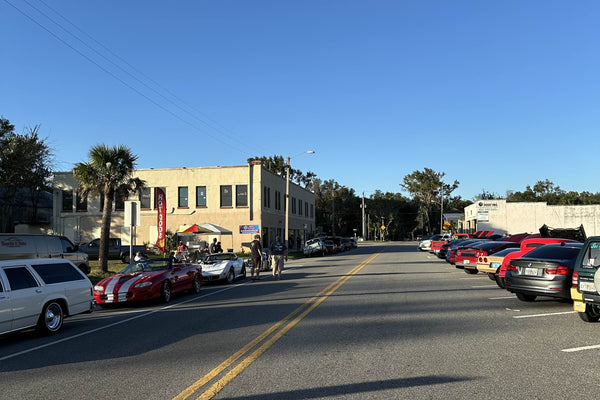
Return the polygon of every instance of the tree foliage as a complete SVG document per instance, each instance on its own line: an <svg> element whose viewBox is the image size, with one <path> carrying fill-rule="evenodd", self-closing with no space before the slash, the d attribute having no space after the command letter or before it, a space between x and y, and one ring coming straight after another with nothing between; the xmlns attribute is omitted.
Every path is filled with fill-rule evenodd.
<svg viewBox="0 0 600 400"><path fill-rule="evenodd" d="M32 220L35 221L38 205L42 192L50 190L50 179L52 172L51 166L52 162L52 153L45 140L39 137L39 126L27 128L25 134L18 134L14 132L14 126L6 119L0 117L0 179L3 196L0 208L0 232L12 232L14 228L12 219L17 191L22 190L28 190L31 201L33 214Z"/></svg>
<svg viewBox="0 0 600 400"><path fill-rule="evenodd" d="M99 257L99 262L103 271L108 272L108 246L113 203L116 197L125 198L132 192L140 194L145 185L145 181L132 176L137 158L128 147L122 145L111 147L101 144L92 147L89 152L89 161L77 163L72 171L79 185L78 192L81 197L85 198L89 195L103 195L104 199L101 230Z"/></svg>
<svg viewBox="0 0 600 400"><path fill-rule="evenodd" d="M284 179L286 178L286 170L288 166L285 158L280 155L274 155L270 157L265 156L248 158L246 162L250 163L254 161L261 161L263 166L272 172L280 176ZM309 171L305 173L298 169L296 169L289 167L290 181L294 182L299 185L303 185L306 189L312 190L313 186L313 181L316 177L315 173Z"/></svg>
<svg viewBox="0 0 600 400"><path fill-rule="evenodd" d="M585 191L580 193L573 191L567 192L547 179L545 180L536 182L533 186L527 185L525 191L508 192L506 198L507 202L545 202L549 205L583 205L600 204L600 193L592 193Z"/></svg>

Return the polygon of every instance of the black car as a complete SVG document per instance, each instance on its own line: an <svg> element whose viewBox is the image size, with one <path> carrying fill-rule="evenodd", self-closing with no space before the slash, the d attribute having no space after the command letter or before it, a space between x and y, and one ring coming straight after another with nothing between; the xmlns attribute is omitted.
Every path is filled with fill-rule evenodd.
<svg viewBox="0 0 600 400"><path fill-rule="evenodd" d="M505 279L506 289L516 294L518 299L529 302L535 300L537 296L547 296L564 299L571 299L570 289L572 284L572 276L576 259L582 248L582 243L564 243L548 244L531 251L521 258L511 260L507 268Z"/></svg>

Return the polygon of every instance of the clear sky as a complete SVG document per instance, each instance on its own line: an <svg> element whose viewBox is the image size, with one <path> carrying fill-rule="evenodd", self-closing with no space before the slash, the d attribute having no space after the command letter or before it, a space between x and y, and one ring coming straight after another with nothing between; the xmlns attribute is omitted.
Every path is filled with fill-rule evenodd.
<svg viewBox="0 0 600 400"><path fill-rule="evenodd" d="M93 144L128 145L138 157L138 168L194 167L245 164L249 156L294 156L291 167L314 172L322 180L332 179L368 196L376 190L400 192L403 176L426 167L445 173L445 180L461 182L455 193L468 200L484 190L503 195L547 179L566 190L600 192L596 174L600 158L586 146L596 142L600 120L600 2L593 0L572 1L350 0L276 0L84 1L0 0L0 40L3 58L0 68L0 115L14 123L17 132L38 124L54 151L57 171L69 171L75 162L84 161Z"/></svg>

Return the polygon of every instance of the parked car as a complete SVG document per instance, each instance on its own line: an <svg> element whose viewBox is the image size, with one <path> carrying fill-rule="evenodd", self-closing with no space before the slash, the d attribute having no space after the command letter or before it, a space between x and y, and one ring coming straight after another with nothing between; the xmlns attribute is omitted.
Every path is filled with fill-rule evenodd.
<svg viewBox="0 0 600 400"><path fill-rule="evenodd" d="M496 273L496 283L500 288L505 289L505 278L507 267L511 260L519 258L525 255L534 249L548 244L559 243L578 243L575 240L558 238L532 238L523 240L520 244L519 251L506 255Z"/></svg>
<svg viewBox="0 0 600 400"><path fill-rule="evenodd" d="M600 273L598 273L600 266L600 236L594 236L587 239L576 261L572 279L571 297L573 301L573 308L578 314L581 319L587 322L596 322L600 320Z"/></svg>
<svg viewBox="0 0 600 400"><path fill-rule="evenodd" d="M520 249L517 247L510 247L503 250L497 252L493 254L487 256L483 256L479 257L477 264L477 268L478 272L487 273L490 279L496 282L496 275L505 257L511 253L518 252Z"/></svg>
<svg viewBox="0 0 600 400"><path fill-rule="evenodd" d="M306 241L304 248L304 255L308 257L315 255L319 255L324 256L328 253L325 245L325 241L321 238L314 238Z"/></svg>
<svg viewBox="0 0 600 400"><path fill-rule="evenodd" d="M87 254L78 251L76 246L65 236L37 234L24 234L0 233L0 260L5 260L37 258L61 258L70 260L81 270L86 274L90 274L90 268Z"/></svg>
<svg viewBox="0 0 600 400"><path fill-rule="evenodd" d="M232 283L239 278L245 278L247 273L246 268L246 264L242 258L233 253L228 252L226 253L218 253L209 255L203 258L199 264L202 268L202 276L205 281L225 281L228 283Z"/></svg>
<svg viewBox="0 0 600 400"><path fill-rule="evenodd" d="M450 241L458 239L467 239L471 236L467 233L454 233L452 234L445 234L441 239L435 240L431 240L430 245L430 252L431 252L437 255L440 253L444 245Z"/></svg>
<svg viewBox="0 0 600 400"><path fill-rule="evenodd" d="M434 240L439 240L445 238L449 238L449 234L445 234L447 235L445 236L441 234L437 234L432 236L427 239L424 239L419 242L419 249L423 251L430 251L431 249L431 242Z"/></svg>
<svg viewBox="0 0 600 400"><path fill-rule="evenodd" d="M55 334L60 330L63 324L64 318L81 313L92 312L93 308L92 284L83 272L69 260L52 258L54 259L25 259L0 261L0 334L36 327L42 334Z"/></svg>
<svg viewBox="0 0 600 400"><path fill-rule="evenodd" d="M198 293L202 282L202 267L196 264L186 263L177 263L168 258L158 258L139 261L130 264L117 274L102 280L94 286L94 299L100 306L137 301L142 301L159 299L166 303L170 301L173 294L187 290Z"/></svg>
<svg viewBox="0 0 600 400"><path fill-rule="evenodd" d="M335 244L332 240L325 240L324 242L327 252L327 254L332 254L336 253L337 249L336 245Z"/></svg>
<svg viewBox="0 0 600 400"><path fill-rule="evenodd" d="M505 279L506 289L517 296L519 300L530 302L535 300L537 296L547 296L564 299L571 299L570 291L572 283L572 277L575 264L578 255L583 246L583 243L564 243L549 244L536 248L520 258L511 260L507 268Z"/></svg>
<svg viewBox="0 0 600 400"><path fill-rule="evenodd" d="M459 239L448 243L448 247L446 251L446 255L445 257L446 261L450 263L451 265L455 265L456 261L456 252L461 248L474 243L480 243L483 241L480 239Z"/></svg>
<svg viewBox="0 0 600 400"><path fill-rule="evenodd" d="M349 238L340 238L339 251L345 251L350 250L352 249L352 245Z"/></svg>
<svg viewBox="0 0 600 400"><path fill-rule="evenodd" d="M133 250L133 255L139 252L145 259L147 256L147 250L145 245L136 245L132 246L128 245L123 245L120 238L110 238L108 245L108 259L119 259L124 263L130 263L130 246ZM99 259L100 239L95 239L89 242L79 244L79 250L88 254L90 259Z"/></svg>
<svg viewBox="0 0 600 400"><path fill-rule="evenodd" d="M500 241L483 241L483 242L470 245L463 247L457 251L456 262L455 266L458 268L463 268L466 273L471 274L478 274L477 265L478 259L493 254L506 248L512 248L510 247L519 248L519 243Z"/></svg>

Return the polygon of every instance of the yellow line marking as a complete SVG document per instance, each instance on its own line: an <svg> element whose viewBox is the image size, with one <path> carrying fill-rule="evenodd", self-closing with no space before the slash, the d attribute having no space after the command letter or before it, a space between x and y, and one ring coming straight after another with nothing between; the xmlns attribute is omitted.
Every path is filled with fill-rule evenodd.
<svg viewBox="0 0 600 400"><path fill-rule="evenodd" d="M340 287L352 276L358 272L380 254L378 253L372 256L345 275L339 278L305 303L257 337L224 361L203 377L191 385L174 398L172 400L182 400L186 399L201 388L270 335L287 323L287 325L252 353L202 394L198 399L211 399L222 389L277 341L309 313Z"/></svg>

